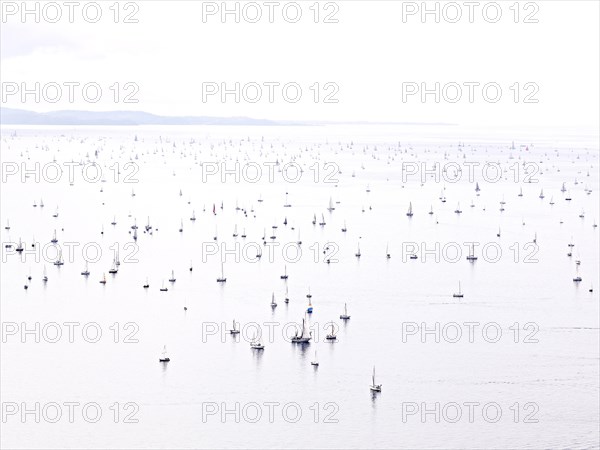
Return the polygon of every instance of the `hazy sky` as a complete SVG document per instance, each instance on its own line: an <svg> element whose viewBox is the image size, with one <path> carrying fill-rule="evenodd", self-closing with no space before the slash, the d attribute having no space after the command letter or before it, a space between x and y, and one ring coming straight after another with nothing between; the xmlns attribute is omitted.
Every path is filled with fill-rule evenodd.
<svg viewBox="0 0 600 450"><path fill-rule="evenodd" d="M482 10L490 1L473 5L473 23L469 23L469 2L440 2L440 24L431 13L423 24L420 13L402 16L421 6L421 2L359 1L320 2L319 23L315 23L315 1L297 1L303 16L295 23L286 22L282 12L285 5L288 19L293 20L297 7L288 2L273 4L273 23L269 23L269 2L257 2L245 7L246 18L253 19L259 7L263 17L256 24L244 21L244 2L240 3L240 24L231 14L223 24L219 13L203 17L203 13L221 7L222 2L164 1L120 2L119 23L114 23L113 1L99 2L103 16L94 24L83 19L81 2L74 10L73 23L69 23L69 7L58 1L63 17L56 23L46 22L57 14L54 6L40 12L40 24L31 13L22 24L21 10L8 14L22 2L2 2L1 74L3 93L2 106L46 111L60 109L141 110L168 115L252 116L257 118L431 122L510 125L599 125L599 1L544 1L519 3L519 22L515 24L515 1L499 1L502 16L495 24L485 20ZM220 94L203 98L203 83L224 83L233 89L235 84L257 83L262 86L262 99L254 103L228 95L223 103ZM424 83L433 90L435 84L458 83L462 88L462 99L455 104L429 94L423 103L420 93L403 99L403 83ZM20 95L7 95L15 85L33 88L34 82L63 84L61 101L53 103L46 100L56 95L51 84L38 104L30 94L23 103ZM103 89L98 103L85 102L80 87L74 87L74 103L69 103L67 82L96 83ZM280 85L297 82L303 91L297 104L285 100ZM496 83L503 91L497 104L484 100L481 84ZM468 82L481 83L473 88L473 103L469 102ZM268 82L281 83L273 88L274 101L270 104ZM139 103L123 103L124 96L130 92ZM455 16L459 6L462 16L456 24L445 21ZM497 7L490 5L486 17L493 21ZM129 12L139 23L122 23ZM456 91L450 84L446 90L447 97L455 97ZM120 83L118 103L114 100L115 82ZM320 100L315 103L315 83L319 83ZM87 8L87 18L94 19L94 6ZM328 93L339 103L323 103ZM250 98L257 94L251 84L246 91ZM515 83L519 83L519 101L515 103ZM523 103L528 94L539 103ZM323 23L327 14L338 23ZM523 23L528 15L539 23ZM292 98L296 90L291 86L287 93ZM427 2L427 7L434 10L436 2ZM496 95L492 84L488 96ZM27 2L32 10L37 2ZM232 10L236 2L226 2Z"/></svg>

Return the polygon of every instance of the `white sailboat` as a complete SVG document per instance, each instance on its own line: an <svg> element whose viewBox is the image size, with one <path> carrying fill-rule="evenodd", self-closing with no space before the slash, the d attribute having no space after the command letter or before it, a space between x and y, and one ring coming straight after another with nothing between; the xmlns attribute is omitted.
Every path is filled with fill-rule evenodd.
<svg viewBox="0 0 600 450"><path fill-rule="evenodd" d="M335 207L333 206L333 202L331 197L330 196L329 205L327 209L331 212L335 210Z"/></svg>
<svg viewBox="0 0 600 450"><path fill-rule="evenodd" d="M88 267L88 262L86 261L85 267L83 271L82 270L81 275L86 276L86 277L90 275L90 273Z"/></svg>
<svg viewBox="0 0 600 450"><path fill-rule="evenodd" d="M350 319L350 315L348 315L347 310L347 305L345 302L344 309L344 313L340 315L340 319L344 320L348 320Z"/></svg>
<svg viewBox="0 0 600 450"><path fill-rule="evenodd" d="M370 390L374 392L381 392L382 386L381 384L376 384L375 373L375 365L373 368L372 379L372 383L370 386Z"/></svg>
<svg viewBox="0 0 600 450"><path fill-rule="evenodd" d="M167 355L167 353L166 344L163 348L162 356L159 358L159 362L165 363L170 361L170 359Z"/></svg>
<svg viewBox="0 0 600 450"><path fill-rule="evenodd" d="M292 337L291 342L294 343L308 343L311 339L312 332L310 332L306 326L306 321L304 317L302 320L302 324L300 332L297 331L294 337Z"/></svg>
<svg viewBox="0 0 600 450"><path fill-rule="evenodd" d="M168 281L172 283L175 283L176 281L176 279L174 275L174 270L172 270L171 278Z"/></svg>
<svg viewBox="0 0 600 450"><path fill-rule="evenodd" d="M59 248L58 255L58 256L55 262L54 260L54 265L59 266L65 265L64 264L62 253L62 249Z"/></svg>
<svg viewBox="0 0 600 450"><path fill-rule="evenodd" d="M116 263L116 256L114 260L113 258L113 262L111 268L108 272L110 273L108 274L115 274L119 271L118 270Z"/></svg>
<svg viewBox="0 0 600 450"><path fill-rule="evenodd" d="M315 366L319 366L319 363L317 357L317 352L315 349L315 356L313 361L311 361L311 365L317 367Z"/></svg>
<svg viewBox="0 0 600 450"><path fill-rule="evenodd" d="M408 210L406 214L408 217L412 217L413 215L413 213L412 202L409 202L409 206Z"/></svg>
<svg viewBox="0 0 600 450"><path fill-rule="evenodd" d="M330 333L326 335L326 339L331 341L336 340L337 340L337 336L335 334L335 330L333 322L331 325L331 331Z"/></svg>
<svg viewBox="0 0 600 450"><path fill-rule="evenodd" d="M256 335L255 335L252 340L250 344L251 349L256 350L264 350L264 346L261 342L259 337L257 340Z"/></svg>
<svg viewBox="0 0 600 450"><path fill-rule="evenodd" d="M217 282L220 283L225 283L227 279L226 278L224 275L224 264L225 263L221 262L221 277L219 278L217 278Z"/></svg>
<svg viewBox="0 0 600 450"><path fill-rule="evenodd" d="M473 262L477 260L478 259L474 254L474 243L471 247L469 254L466 259L469 261Z"/></svg>
<svg viewBox="0 0 600 450"><path fill-rule="evenodd" d="M232 329L229 330L229 333L233 335L239 334L240 332L236 325L235 318L233 321L233 325Z"/></svg>
<svg viewBox="0 0 600 450"><path fill-rule="evenodd" d="M453 297L456 298L463 298L463 295L461 289L461 284L459 280L459 286L458 293L453 294Z"/></svg>
<svg viewBox="0 0 600 450"><path fill-rule="evenodd" d="M272 296L271 302L270 304L271 308L273 308L277 307L277 303L275 301L275 296L273 291Z"/></svg>

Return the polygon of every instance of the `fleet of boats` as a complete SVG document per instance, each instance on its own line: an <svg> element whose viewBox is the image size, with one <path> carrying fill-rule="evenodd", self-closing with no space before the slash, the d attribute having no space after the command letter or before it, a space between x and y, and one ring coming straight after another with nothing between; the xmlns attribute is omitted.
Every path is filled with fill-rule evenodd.
<svg viewBox="0 0 600 450"><path fill-rule="evenodd" d="M346 244L339 250L352 259L352 248L356 242L356 250L354 254L356 259L364 258L364 263L361 261L361 265L374 258L384 258L384 260L390 260L395 248L394 232L390 232L390 240L384 239L385 247L385 253L382 246L373 251L367 240L368 236L362 241L362 236L358 236L358 242L355 236L351 236L353 232L349 233L346 219L338 221L340 212L346 210L345 199L336 194L313 199L321 206L309 206L303 205L305 209L303 218L299 219L295 212L300 201L293 193L286 190L284 204L280 203L279 196L277 201L278 207L286 208L286 212L273 221L258 223L261 218L260 214L261 210L245 203L243 198L240 202L236 199L234 208L222 200L213 202L212 216L222 215L234 211L237 215L235 224L232 220L227 226L229 230L233 227L233 232L230 237L237 242L244 240L252 234L260 244L257 249L256 257L259 261L263 253L262 247L266 248L269 243L279 243L280 237L286 230L293 231L292 243L299 248L302 244L300 233L300 226L309 227L311 222L314 231L328 237L332 235L328 234L334 232L333 236L339 236L341 241L345 236L349 237L348 241L342 241ZM470 209L463 212L459 200L467 201L470 196L466 197L456 198L444 186L438 198L441 203L446 203L449 199L452 203L456 202L456 208L452 210L442 205L434 211L432 199L428 198L425 202L418 202L411 196L411 200L403 198L399 207L394 210L394 221L403 220L413 226L419 222L420 218L430 216L427 220L430 227L432 227L452 215L452 211L456 214L462 216L453 218L465 223L479 205L484 213L485 211L484 201L493 202L494 206L500 204L500 212L506 215L505 211L511 208L516 196L521 201L527 197L546 207L550 207L555 204L554 197L563 197L566 202L573 202L574 208L582 193L589 195L593 191L586 186L584 190L579 185L579 181L575 180L574 184L568 181L563 182L559 193L556 185L539 187L533 191L519 187L518 192L506 192L501 199L497 197L492 198L488 196L488 189L484 186L483 192L478 182L474 183L476 196L470 202ZM148 218L146 225L140 228L138 232L137 218L130 213L127 218L121 217L112 213L116 210L111 209L111 214L104 218L104 223L98 224L95 233L97 233L99 228L104 236L104 225L107 224L107 233L122 232L123 227L138 245L144 245L146 239L158 232L158 227L151 225L150 218L146 211L137 210L139 216ZM160 226L168 219L172 219L167 226L168 232L176 236L178 232L182 237L177 239L184 242L193 227L205 226L206 216L211 217L210 208L202 207L202 214L196 214L196 210L200 211L199 206L191 207L192 197L186 203L183 199L184 204L190 205L179 211L172 217L165 218L160 216L152 219ZM54 225L50 228L43 231L46 237L52 232L50 243L58 249L56 258L52 264L60 269L65 263L59 241L59 235L61 244L68 236L68 232L60 228L62 216L74 213L67 205L60 205L62 213L59 219L59 204L52 215ZM308 319L315 309L313 304L310 286L308 289L306 310L303 305L304 316L295 335L290 339L293 344L309 344L314 337L308 323ZM121 266L118 248L114 253L111 266L107 271L112 276L108 281L103 270L93 271L96 273L101 272L102 276L99 282L104 285L112 283L116 276L121 277L126 270L126 265ZM279 271L279 279L285 283L284 302L286 306L291 302L289 294L288 281L291 272L295 281L297 276L291 266L288 272L288 266L284 265L283 275ZM571 280L577 285L583 281L580 271L581 266L585 267L585 261L578 254L574 264L575 273ZM15 242L10 241L5 244L6 249L15 248L16 253L23 253L27 246L21 237ZM586 223L586 209L590 214L590 207L583 208L583 204L578 206L577 210L573 212L573 217L577 216L581 220L577 223ZM12 223L7 219L4 229L6 233L10 232L21 234L16 220ZM251 350L264 350L265 346L261 341L260 336L255 336L250 343ZM478 261L475 245L471 244L468 249L467 261L471 263ZM333 322L324 339L333 342L339 340ZM505 221L502 228L508 237L516 231L515 223L509 223ZM220 274L216 279L217 283L224 285L227 281L224 271L224 258L220 263L221 267ZM375 367L373 367L372 382L370 386L372 392L381 392L381 384L377 384L375 378ZM275 290L272 291L270 306L274 314L279 314L281 307L276 312L277 304ZM52 284L44 264L41 280L49 289ZM459 300L465 298L460 281L458 281L458 291L452 294L453 298ZM350 320L347 304L344 303L342 312L339 317L344 322ZM229 334L234 335L240 334L239 324L234 319ZM130 199L126 201L138 201L144 194L141 188L137 194L132 188L131 197L137 200ZM90 266L86 260L84 268L80 273L86 280L90 275ZM215 230L212 241L219 244L223 242L223 236L219 237L217 225L215 225ZM251 197L261 205L269 201L269 196L264 198L261 193L258 197ZM171 288L176 282L175 269L171 269L171 274L168 280ZM402 153L397 150L388 153L388 163ZM352 222L352 229L365 229L371 232L370 223L368 227ZM171 360L167 355L165 346L159 361L165 363ZM367 185L366 194L373 196L376 191L376 186ZM498 225L498 222L491 224L487 231L492 237ZM29 289L34 278L29 272L24 288ZM140 285L147 290L150 286L149 277L145 278L145 283L136 284L136 290ZM570 240L567 255L570 259L573 255L573 239ZM322 253L327 255L323 260L328 263L332 261L328 253L330 249L326 247ZM33 203L33 208L44 207L43 199L38 202L36 198ZM365 201L362 207L361 212L370 211L372 206ZM173 197L183 197L183 189L170 193ZM233 283L236 278L236 273L233 268L228 271ZM163 280L159 291L164 292L170 291ZM416 260L420 258L416 252L407 256L411 260ZM538 245L538 234L536 230L531 242ZM500 226L495 234L498 242L502 235ZM472 297L472 291L468 282L466 282L466 292ZM315 350L315 357L311 364L315 367L319 365ZM190 221L184 230L184 221L183 217L188 217ZM380 156L375 151L370 149L374 159ZM525 217L522 216L519 225L525 225ZM294 196L294 208L289 200L290 196ZM161 266L162 276L169 270ZM444 292L448 295L450 288L446 285ZM434 214L441 214L446 213L444 217L440 216L433 218ZM354 207L358 209L359 201L354 201ZM546 197L550 197L549 206L546 206ZM364 257L361 248L361 242L364 242ZM597 224L594 219L592 227L596 230ZM189 273L194 269L190 260ZM262 239L259 232L255 232L257 228L262 230ZM269 235L266 231L267 226L272 230ZM402 218L404 211L409 220ZM358 177L355 170L351 177ZM430 210L426 208L426 203L430 203ZM397 258L393 260L387 264L394 264ZM361 165L361 170L365 170L365 165ZM366 195L361 187L361 195ZM590 284L589 292L594 292ZM238 232L238 228L244 231L240 234ZM281 172L279 160L277 166ZM171 263L165 259L165 265ZM321 302L317 301L320 310ZM146 270L143 275L150 274ZM36 245L33 238L32 246ZM120 267L124 270L119 274ZM104 193L104 187L99 192ZM36 214L44 212L37 210ZM96 284L94 289L100 289ZM266 306L263 297L262 304ZM283 195L282 191L276 195ZM333 226L326 225L333 222ZM471 194L473 188L469 187ZM540 235L545 240L546 236ZM203 266L198 270L203 271ZM224 293L226 288L222 286ZM187 311L187 305L183 308ZM561 206L557 205L554 210ZM247 227L250 232L246 233ZM248 292L253 295L252 290ZM496 214L497 209L493 208ZM181 285L181 280L177 285ZM413 200L415 204L413 209ZM179 226L176 225L179 220ZM63 271L68 269L64 267Z"/></svg>

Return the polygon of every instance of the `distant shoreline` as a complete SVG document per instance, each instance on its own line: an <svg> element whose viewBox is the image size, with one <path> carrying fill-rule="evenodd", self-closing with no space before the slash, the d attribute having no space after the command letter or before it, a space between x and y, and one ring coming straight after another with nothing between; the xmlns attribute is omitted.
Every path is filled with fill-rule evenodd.
<svg viewBox="0 0 600 450"><path fill-rule="evenodd" d="M177 126L219 125L234 126L315 126L338 125L377 126L385 125L408 126L454 126L458 124L444 123L390 122L348 121L315 121L258 119L247 117L180 116L167 116L157 115L141 111L93 111L65 110L42 113L28 110L9 108L0 108L0 125L60 126L137 126L154 125Z"/></svg>

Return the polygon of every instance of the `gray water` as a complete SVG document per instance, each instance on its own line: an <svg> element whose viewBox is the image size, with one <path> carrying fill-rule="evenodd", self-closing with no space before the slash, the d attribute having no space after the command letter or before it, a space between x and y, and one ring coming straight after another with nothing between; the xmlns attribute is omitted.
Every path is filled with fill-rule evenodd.
<svg viewBox="0 0 600 450"><path fill-rule="evenodd" d="M3 175L1 209L3 253L1 295L3 334L1 358L2 446L8 448L369 448L597 448L599 444L599 249L598 228L598 135L575 129L488 130L453 127L327 127L3 127L2 132ZM471 181L465 171L457 183L414 175L403 181L403 162L428 165L478 163ZM6 174L7 164L47 164L77 162L72 186L66 173L55 183ZM253 162L264 168L257 183L212 175L202 180L211 162L227 162L231 169L237 160L242 168ZM314 313L306 316L314 338L308 346L292 344L286 337L305 316L310 288ZM3 247L21 238L27 247L35 239L48 256L16 255ZM85 263L81 248L92 243L103 251L99 262L89 263L90 277L81 276ZM84 180L81 169L91 162L98 164L106 181ZM57 268L49 242L55 228L66 264ZM498 162L503 174L496 183L483 178L481 166ZM303 169L299 182L286 181L279 169L291 161L289 177L297 166ZM264 228L269 242L273 225L278 225L272 259L262 241ZM432 251L411 261L406 246L413 243ZM257 328L261 327L264 351L251 350L249 343ZM116 242L121 263L117 275L109 275ZM226 332L235 318L244 332L235 339ZM383 391L374 394L369 389L373 367ZM467 261L467 242L477 242L475 263ZM82 405L97 403L103 415L95 421L93 408L82 414ZM338 339L334 344L324 339L333 321ZM216 240L233 253L211 254ZM289 304L283 303L287 283L280 278L287 265ZM62 417L52 424L56 413L50 402L61 404ZM276 163L272 183L263 163ZM65 402L78 402L71 422ZM65 242L80 243L70 258ZM158 362L165 344L171 362ZM22 415L23 408L34 409L37 402L41 413ZM219 285L222 256L227 283ZM71 343L66 322L77 323ZM339 320L346 302L351 320ZM440 333L421 334L423 327L434 330L437 322ZM137 243L132 238L134 219L139 227ZM143 233L149 215L154 233ZM58 323L63 335L53 344L56 327ZM454 298L460 280L463 299ZM572 200L559 190L564 182ZM273 291L278 307L269 307ZM264 256L252 261L260 246ZM92 344L96 328L103 334ZM412 202L414 217L405 215ZM49 281L41 281L45 265ZM312 367L316 349L319 367ZM361 259L354 257L360 241ZM173 269L177 282L168 283ZM331 197L335 210L327 211Z"/></svg>

